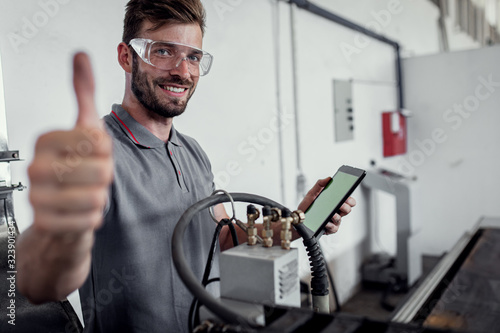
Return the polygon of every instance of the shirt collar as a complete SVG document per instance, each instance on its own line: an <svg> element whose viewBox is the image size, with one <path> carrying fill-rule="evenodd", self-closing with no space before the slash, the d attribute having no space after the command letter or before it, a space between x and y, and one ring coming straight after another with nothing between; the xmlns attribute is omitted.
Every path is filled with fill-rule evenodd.
<svg viewBox="0 0 500 333"><path fill-rule="evenodd" d="M165 142L164 142L139 123L119 104L114 104L112 107L111 117L116 121L123 131L129 138L133 142L145 148L156 148L165 146ZM172 124L171 131L169 137L169 142L170 142L177 146L181 146L177 133Z"/></svg>

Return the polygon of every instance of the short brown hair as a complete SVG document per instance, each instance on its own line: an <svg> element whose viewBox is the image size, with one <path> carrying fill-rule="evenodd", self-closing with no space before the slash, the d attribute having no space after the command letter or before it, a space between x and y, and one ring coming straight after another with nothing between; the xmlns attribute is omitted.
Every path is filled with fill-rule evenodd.
<svg viewBox="0 0 500 333"><path fill-rule="evenodd" d="M122 41L128 45L131 39L135 38L139 32L144 21L149 21L153 23L153 30L158 29L165 24L170 23L198 23L204 35L205 28L205 10L200 0L130 0L126 6L126 12L124 22L124 27Z"/></svg>

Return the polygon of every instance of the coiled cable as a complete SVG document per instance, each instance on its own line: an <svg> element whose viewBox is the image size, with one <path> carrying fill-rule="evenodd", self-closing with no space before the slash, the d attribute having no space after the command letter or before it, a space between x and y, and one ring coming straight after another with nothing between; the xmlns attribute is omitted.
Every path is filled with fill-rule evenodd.
<svg viewBox="0 0 500 333"><path fill-rule="evenodd" d="M219 195L215 195L204 199L194 204L185 211L178 222L174 230L172 238L172 253L174 265L180 277L186 286L200 303L206 306L209 310L227 323L235 324L248 327L259 327L260 325L253 319L236 312L232 309L213 297L197 279L191 270L184 255L183 245L184 235L188 225L190 224L195 214L205 209L213 206L217 204L229 201L228 196ZM324 299L328 294L328 281L325 272L324 260L315 238L307 228L301 224L295 225L295 227L298 232L303 238L310 257L311 267L313 271L313 276L314 284L312 281L313 306L322 313L328 305L328 298L325 305ZM231 193L230 195L234 201L239 201L255 203L263 206L267 205L284 210L286 207L270 199L261 196L245 193ZM315 305L315 299L320 301L321 305Z"/></svg>

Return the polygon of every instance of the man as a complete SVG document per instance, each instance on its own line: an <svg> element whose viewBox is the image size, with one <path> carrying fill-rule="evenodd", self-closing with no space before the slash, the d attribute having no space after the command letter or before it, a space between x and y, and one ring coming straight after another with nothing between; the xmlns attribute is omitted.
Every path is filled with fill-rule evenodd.
<svg viewBox="0 0 500 333"><path fill-rule="evenodd" d="M74 87L78 103L78 117L74 130L51 132L40 137L36 145L34 158L29 170L30 182L30 198L34 211L34 223L18 240L18 289L35 303L62 299L79 287L86 332L179 332L187 330L187 315L192 297L178 277L171 259L170 241L174 227L180 216L190 205L210 195L214 188L210 162L196 141L176 131L172 124L174 117L182 114L202 75L209 73L211 56L201 49L204 30L204 10L200 0L132 0L128 3L124 24L123 42L118 45L118 60L126 75L126 89L122 104L113 106L111 113L104 118L105 128L100 124L94 105L94 83L89 61L85 54L77 54L74 59ZM208 215L199 214L188 230L185 249L194 273L201 279L214 227ZM321 191L329 179L319 180L298 208L305 210ZM227 227L220 236L221 250L232 246ZM336 232L340 223L338 214L328 226L327 234ZM351 197L342 207L342 215L348 214L355 202ZM228 217L221 204L214 209L217 219Z"/></svg>

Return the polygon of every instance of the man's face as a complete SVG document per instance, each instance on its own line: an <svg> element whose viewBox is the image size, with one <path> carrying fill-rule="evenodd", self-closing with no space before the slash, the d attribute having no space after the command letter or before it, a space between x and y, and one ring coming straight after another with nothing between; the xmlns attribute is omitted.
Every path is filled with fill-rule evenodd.
<svg viewBox="0 0 500 333"><path fill-rule="evenodd" d="M199 76L193 76L189 73L186 61L182 61L178 67L170 70L162 70L152 66L143 62L138 55L134 53L132 71L131 89L138 100L146 109L166 118L172 118L183 113L189 100L193 94L199 79ZM154 31L148 31L153 25L149 22L144 22L141 32L140 37L158 41L175 42L193 46L202 49L202 34L201 29L198 24L174 24L166 25Z"/></svg>

